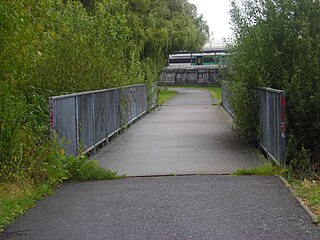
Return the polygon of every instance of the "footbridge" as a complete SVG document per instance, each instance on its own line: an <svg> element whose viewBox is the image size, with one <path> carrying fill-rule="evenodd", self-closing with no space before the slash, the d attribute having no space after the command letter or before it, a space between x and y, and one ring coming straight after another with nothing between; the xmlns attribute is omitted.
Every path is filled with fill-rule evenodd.
<svg viewBox="0 0 320 240"><path fill-rule="evenodd" d="M221 106L213 105L214 101L208 91L185 88L173 88L178 94L162 106L149 114L145 115L148 110L146 87L141 85L120 89L104 90L93 92L51 98L51 121L52 131L66 139L64 147L69 154L74 154L92 153L102 166L129 176L187 174L228 174L240 168L248 168L258 166L261 162L256 149L238 138L231 128L232 121ZM120 134L122 136L114 138Z"/></svg>

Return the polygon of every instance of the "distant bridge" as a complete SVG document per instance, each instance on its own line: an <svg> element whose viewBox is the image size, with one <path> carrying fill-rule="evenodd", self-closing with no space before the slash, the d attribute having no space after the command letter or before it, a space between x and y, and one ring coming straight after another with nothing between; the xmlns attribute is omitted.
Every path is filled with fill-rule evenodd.
<svg viewBox="0 0 320 240"><path fill-rule="evenodd" d="M165 85L211 85L218 84L219 70L226 65L226 60L227 52L225 44L215 45L210 45L206 44L200 51L194 52L188 52L184 51L180 52L175 52L168 57L168 65L163 71L161 75L161 83Z"/></svg>
<svg viewBox="0 0 320 240"><path fill-rule="evenodd" d="M219 72L219 66L215 65L209 66L169 66L164 69L162 73L160 78L161 84L166 85L214 85L218 84Z"/></svg>

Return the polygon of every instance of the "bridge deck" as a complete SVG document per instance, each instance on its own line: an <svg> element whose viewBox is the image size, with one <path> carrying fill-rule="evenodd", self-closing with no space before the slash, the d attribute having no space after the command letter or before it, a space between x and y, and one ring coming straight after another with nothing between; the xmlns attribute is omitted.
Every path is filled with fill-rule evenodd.
<svg viewBox="0 0 320 240"><path fill-rule="evenodd" d="M160 111L156 111L148 115L130 128L126 133L109 145L96 156L94 158L98 160L102 166L116 171L120 174L127 174L127 176L163 175L178 174L226 174L234 171L240 168L247 168L254 167L260 164L259 157L254 148L239 139L230 128L231 122L225 113L220 107L212 105L212 100L208 91L176 88L178 92L176 96L165 104Z"/></svg>

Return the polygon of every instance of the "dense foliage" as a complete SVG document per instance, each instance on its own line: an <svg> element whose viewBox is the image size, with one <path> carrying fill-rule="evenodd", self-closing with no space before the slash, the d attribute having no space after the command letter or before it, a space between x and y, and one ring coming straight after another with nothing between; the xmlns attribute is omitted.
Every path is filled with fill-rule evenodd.
<svg viewBox="0 0 320 240"><path fill-rule="evenodd" d="M231 50L231 88L234 94L232 103L237 115L237 123L241 134L251 140L255 140L258 130L255 124L257 115L254 107L256 99L254 90L255 86L263 86L285 90L287 99L286 117L287 125L287 165L295 171L306 172L315 167L320 170L320 62L320 2L313 0L258 0L245 0L240 3L233 0L231 14L235 37L235 43Z"/></svg>
<svg viewBox="0 0 320 240"><path fill-rule="evenodd" d="M208 36L207 24L197 14L195 6L184 0L87 0L80 1L54 0L11 0L0 0L0 77L1 81L0 90L0 181L15 180L24 180L39 181L48 180L61 181L60 175L64 168L63 161L59 160L63 151L53 148L48 139L48 96L67 93L128 85L145 82L149 87L156 80L165 62L167 54L175 50L186 50L197 49L203 45Z"/></svg>

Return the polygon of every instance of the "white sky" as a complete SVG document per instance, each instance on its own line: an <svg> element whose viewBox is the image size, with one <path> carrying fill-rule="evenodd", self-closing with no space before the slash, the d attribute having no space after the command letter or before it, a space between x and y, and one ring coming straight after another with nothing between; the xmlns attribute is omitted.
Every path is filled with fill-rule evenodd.
<svg viewBox="0 0 320 240"><path fill-rule="evenodd" d="M214 41L219 41L223 38L227 38L231 37L232 33L229 23L230 21L229 13L230 5L229 0L188 0L197 6L198 13L203 15L204 20L206 20L208 25L210 29L210 34L211 38L214 38Z"/></svg>

